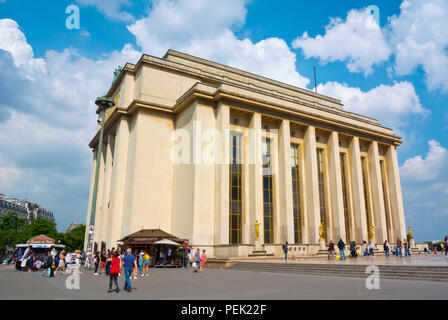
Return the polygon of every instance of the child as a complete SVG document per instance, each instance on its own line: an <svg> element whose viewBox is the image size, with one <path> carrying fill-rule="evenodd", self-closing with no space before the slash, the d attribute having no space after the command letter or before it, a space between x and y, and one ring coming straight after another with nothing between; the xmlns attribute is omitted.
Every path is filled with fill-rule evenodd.
<svg viewBox="0 0 448 320"><path fill-rule="evenodd" d="M143 255L140 255L139 258L139 276L143 276L143 259L144 261Z"/></svg>

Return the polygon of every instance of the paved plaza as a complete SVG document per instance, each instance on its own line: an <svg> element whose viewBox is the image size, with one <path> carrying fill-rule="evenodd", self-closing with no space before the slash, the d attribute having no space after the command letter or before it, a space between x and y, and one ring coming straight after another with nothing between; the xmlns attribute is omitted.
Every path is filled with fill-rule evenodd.
<svg viewBox="0 0 448 320"><path fill-rule="evenodd" d="M41 276L41 272L21 272L9 267L1 266L0 271L0 299L61 299L65 300L78 299L148 299L152 300L163 299L198 299L202 300L237 299L354 299L446 299L448 291L448 284L441 282L380 279L380 290L368 290L365 284L366 278L288 274L251 271L241 271L221 269L208 269L203 273L193 273L191 268L187 269L150 269L150 276L132 280L132 284L138 289L130 293L123 291L119 293L107 293L109 279L103 273L97 276L93 275L93 271L85 270L80 276L80 289L74 289L70 290L66 288L66 276L59 274L53 278L45 278ZM442 263L448 259L443 256L414 258L413 263ZM120 276L119 281L120 286L124 286L124 276ZM323 262L324 259L313 258L313 262Z"/></svg>

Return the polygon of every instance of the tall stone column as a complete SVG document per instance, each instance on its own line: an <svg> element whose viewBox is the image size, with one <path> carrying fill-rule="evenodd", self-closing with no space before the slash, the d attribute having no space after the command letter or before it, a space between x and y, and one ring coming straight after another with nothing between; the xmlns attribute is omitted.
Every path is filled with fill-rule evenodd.
<svg viewBox="0 0 448 320"><path fill-rule="evenodd" d="M390 146L386 154L387 169L390 194L390 201L391 205L394 224L394 235L402 240L406 238L406 228L404 216L404 210L403 206L401 186L399 173L399 169L397 157L396 150L395 146ZM395 241L395 239L390 241Z"/></svg>
<svg viewBox="0 0 448 320"><path fill-rule="evenodd" d="M127 117L123 115L119 121L116 131L112 172L111 179L109 216L108 223L108 231L107 244L113 247L117 248L117 241L121 239L123 235L122 232L122 216L124 212L125 182L128 155L129 135L129 121Z"/></svg>
<svg viewBox="0 0 448 320"><path fill-rule="evenodd" d="M109 212L110 202L109 204L110 197L109 199L111 184L111 178L113 162L113 151L115 139L113 135L109 134L108 137L106 151L106 155L105 168L103 190L103 195L101 200L102 204L102 216L103 216L101 224L101 228L100 237L101 241L106 241L107 248L111 248L109 243L107 241L109 231L108 227L109 221Z"/></svg>
<svg viewBox="0 0 448 320"><path fill-rule="evenodd" d="M229 156L230 150L229 139L230 111L229 107L219 101L217 108L216 125L216 130L220 133L221 139L215 139L216 161L215 184L215 206L216 210L215 217L215 238L214 240L216 245L222 245L229 244L229 165L230 161Z"/></svg>
<svg viewBox="0 0 448 320"><path fill-rule="evenodd" d="M339 140L337 132L332 132L328 141L328 152L329 168L328 172L330 189L330 199L333 224L332 227L333 239L337 241L340 237L346 240L343 198L342 192L342 188L341 167L339 149Z"/></svg>
<svg viewBox="0 0 448 320"><path fill-rule="evenodd" d="M305 172L306 188L304 191L304 200L306 201L307 211L307 219L309 224L307 232L308 232L308 243L313 244L319 244L319 238L320 212L319 193L317 163L316 144L315 127L309 126L305 133L304 141L305 159Z"/></svg>
<svg viewBox="0 0 448 320"><path fill-rule="evenodd" d="M373 205L374 221L373 219L374 227L374 239L376 244L384 243L387 237L387 231L386 222L384 201L382 183L381 176L381 172L378 148L378 143L373 140L368 151L368 156L369 162L371 187L373 200Z"/></svg>
<svg viewBox="0 0 448 320"><path fill-rule="evenodd" d="M282 242L283 234L281 229L280 204L280 188L279 184L281 183L279 177L279 156L278 131L276 135L271 132L270 136L271 142L271 160L272 178L273 212L273 217L274 243L278 243Z"/></svg>
<svg viewBox="0 0 448 320"><path fill-rule="evenodd" d="M288 241L288 243L294 243L294 226L293 205L292 184L291 161L290 122L287 120L283 120L280 126L278 144L278 170L279 200L280 218L278 222L281 232L280 242Z"/></svg>
<svg viewBox="0 0 448 320"><path fill-rule="evenodd" d="M93 157L91 173L90 189L89 194L88 208L86 222L86 229L84 243L84 250L86 253L88 243L90 219L91 217L91 209L93 193L94 180L95 176L96 161L97 155L97 150L93 150Z"/></svg>
<svg viewBox="0 0 448 320"><path fill-rule="evenodd" d="M93 238L94 243L98 241L98 247L100 250L101 241L105 240L101 238L101 227L103 219L102 201L101 200L103 196L104 176L105 166L106 150L106 146L103 144L102 150L100 158L99 173L98 181L97 198L95 213L94 231Z"/></svg>
<svg viewBox="0 0 448 320"><path fill-rule="evenodd" d="M249 169L250 173L249 178L249 194L250 192L249 204L250 212L249 210L251 228L250 237L250 243L255 243L258 250L260 249L260 244L264 243L264 235L263 231L264 227L263 214L263 186L262 153L261 119L261 115L258 113L254 113L250 121L249 128L249 142L248 147L250 168ZM260 224L259 240L255 241L256 237L254 224L257 219Z"/></svg>
<svg viewBox="0 0 448 320"><path fill-rule="evenodd" d="M367 241L368 239L366 213L363 189L363 184L361 162L359 139L358 137L353 137L348 150L350 167L351 173L350 171L352 189L352 193L353 205L355 216L355 241L359 243L363 241L363 240Z"/></svg>

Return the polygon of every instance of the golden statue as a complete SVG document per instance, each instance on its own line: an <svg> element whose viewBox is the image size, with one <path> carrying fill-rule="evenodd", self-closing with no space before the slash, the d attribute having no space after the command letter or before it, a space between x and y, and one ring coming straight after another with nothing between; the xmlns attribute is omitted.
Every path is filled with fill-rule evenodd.
<svg viewBox="0 0 448 320"><path fill-rule="evenodd" d="M324 222L322 222L319 227L319 234L320 240L324 240Z"/></svg>
<svg viewBox="0 0 448 320"><path fill-rule="evenodd" d="M257 219L254 224L256 237L256 240L259 240L259 228L260 224Z"/></svg>
<svg viewBox="0 0 448 320"><path fill-rule="evenodd" d="M372 225L370 225L369 230L369 240L373 240L374 232L374 226Z"/></svg>
<svg viewBox="0 0 448 320"><path fill-rule="evenodd" d="M409 238L412 239L413 239L412 231L410 225L408 229L409 234Z"/></svg>

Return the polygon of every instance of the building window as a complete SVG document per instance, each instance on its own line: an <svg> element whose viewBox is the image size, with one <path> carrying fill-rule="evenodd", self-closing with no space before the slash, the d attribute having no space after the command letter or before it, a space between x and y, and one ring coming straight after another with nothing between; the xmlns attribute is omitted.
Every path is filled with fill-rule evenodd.
<svg viewBox="0 0 448 320"><path fill-rule="evenodd" d="M383 195L385 210L387 233L388 240L391 241L391 224L389 206L389 201L387 193L386 184L386 175L385 164L383 160L380 160L380 166L382 181Z"/></svg>
<svg viewBox="0 0 448 320"><path fill-rule="evenodd" d="M326 214L325 193L325 189L324 170L323 153L323 149L317 149L317 162L318 176L319 190L320 212L321 224L323 224L323 236L325 240L326 242L327 240L327 223Z"/></svg>
<svg viewBox="0 0 448 320"><path fill-rule="evenodd" d="M366 215L367 227L367 232L369 236L369 240L373 240L371 239L370 238L370 231L372 223L370 218L370 214L369 199L370 199L368 189L367 165L366 161L367 163L366 157L361 157L362 175L365 204Z"/></svg>
<svg viewBox="0 0 448 320"><path fill-rule="evenodd" d="M299 145L293 144L291 146L291 159L292 181L293 207L294 227L294 240L296 244L302 244L302 230L303 220L301 204L300 172L299 159Z"/></svg>
<svg viewBox="0 0 448 320"><path fill-rule="evenodd" d="M346 172L346 166L345 161L346 157L344 153L340 153L341 172L342 188L343 202L344 210L345 232L346 230L346 242L350 242L351 240L350 223L350 215L348 203L347 179Z"/></svg>
<svg viewBox="0 0 448 320"><path fill-rule="evenodd" d="M242 240L242 149L242 135L235 132L232 132L230 136L231 140L231 162L229 168L229 193L230 191L229 200L229 240L230 244L240 244Z"/></svg>
<svg viewBox="0 0 448 320"><path fill-rule="evenodd" d="M274 231L273 224L274 226L273 215L273 193L272 189L273 183L271 165L271 140L267 138L263 138L263 200L264 204L263 208L264 220L264 243L268 244L272 244L274 241Z"/></svg>

